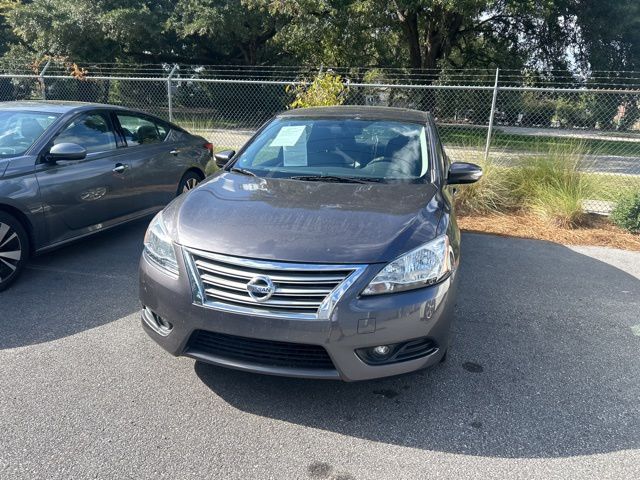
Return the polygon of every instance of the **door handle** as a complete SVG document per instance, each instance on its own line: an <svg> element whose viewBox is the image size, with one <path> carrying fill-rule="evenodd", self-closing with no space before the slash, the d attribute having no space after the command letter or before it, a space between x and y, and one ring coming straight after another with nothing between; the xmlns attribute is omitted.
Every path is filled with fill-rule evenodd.
<svg viewBox="0 0 640 480"><path fill-rule="evenodd" d="M177 155L181 152L179 150L175 149L169 152L169 153L173 155Z"/></svg>
<svg viewBox="0 0 640 480"><path fill-rule="evenodd" d="M118 163L112 171L115 173L123 173L128 169L128 165L123 165L125 164Z"/></svg>

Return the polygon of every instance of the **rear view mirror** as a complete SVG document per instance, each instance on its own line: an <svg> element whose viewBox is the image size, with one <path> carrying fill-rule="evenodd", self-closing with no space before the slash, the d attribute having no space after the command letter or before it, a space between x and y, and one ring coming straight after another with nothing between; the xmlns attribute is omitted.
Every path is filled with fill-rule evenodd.
<svg viewBox="0 0 640 480"><path fill-rule="evenodd" d="M86 159L87 152L85 148L75 143L61 143L52 146L47 155L47 160L53 162L60 160L74 161Z"/></svg>
<svg viewBox="0 0 640 480"><path fill-rule="evenodd" d="M214 154L214 156L215 162L217 167L222 168L230 161L235 154L235 150L224 150L226 151L219 152Z"/></svg>
<svg viewBox="0 0 640 480"><path fill-rule="evenodd" d="M475 164L464 162L455 162L450 165L447 178L447 184L467 184L477 182L482 176L482 168Z"/></svg>

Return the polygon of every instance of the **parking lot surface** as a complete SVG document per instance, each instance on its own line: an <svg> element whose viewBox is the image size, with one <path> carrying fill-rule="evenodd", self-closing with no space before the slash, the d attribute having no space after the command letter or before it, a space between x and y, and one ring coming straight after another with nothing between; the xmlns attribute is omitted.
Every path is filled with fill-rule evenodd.
<svg viewBox="0 0 640 480"><path fill-rule="evenodd" d="M463 236L463 263L454 338L447 363L430 370L383 380L353 384L259 376L194 363L191 359L170 357L144 334L139 324L136 269L146 222L140 222L98 236L35 259L19 283L0 296L0 479L63 478L385 479L457 479L498 478L521 479L640 479L640 254L596 248L569 248L551 243L468 234Z"/></svg>

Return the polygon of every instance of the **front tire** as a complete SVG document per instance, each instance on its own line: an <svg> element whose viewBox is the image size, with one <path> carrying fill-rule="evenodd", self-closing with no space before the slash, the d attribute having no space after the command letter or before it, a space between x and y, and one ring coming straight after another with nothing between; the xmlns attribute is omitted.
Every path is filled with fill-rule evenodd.
<svg viewBox="0 0 640 480"><path fill-rule="evenodd" d="M27 233L21 223L13 216L0 211L0 291L7 289L20 275L28 259L29 253L29 242Z"/></svg>
<svg viewBox="0 0 640 480"><path fill-rule="evenodd" d="M187 171L184 175L180 181L178 187L177 192L177 196L178 196L196 187L203 179L201 175L194 171Z"/></svg>

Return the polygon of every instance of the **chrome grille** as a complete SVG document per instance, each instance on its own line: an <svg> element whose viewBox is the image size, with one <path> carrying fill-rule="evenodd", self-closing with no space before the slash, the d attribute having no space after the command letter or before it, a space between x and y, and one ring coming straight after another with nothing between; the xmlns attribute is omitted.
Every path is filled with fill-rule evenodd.
<svg viewBox="0 0 640 480"><path fill-rule="evenodd" d="M196 290L200 297L196 302L209 307L223 310L249 314L307 319L327 318L338 299L363 271L364 267L359 265L325 265L267 261L241 258L188 249L186 253L186 258L197 286ZM247 284L258 277L270 279L274 288L271 296L264 300L256 300L248 291Z"/></svg>

